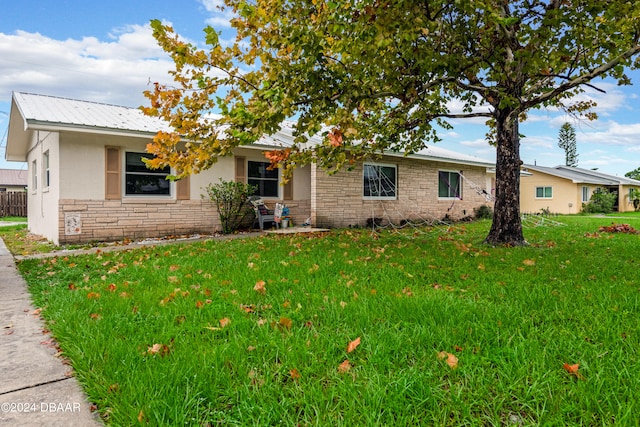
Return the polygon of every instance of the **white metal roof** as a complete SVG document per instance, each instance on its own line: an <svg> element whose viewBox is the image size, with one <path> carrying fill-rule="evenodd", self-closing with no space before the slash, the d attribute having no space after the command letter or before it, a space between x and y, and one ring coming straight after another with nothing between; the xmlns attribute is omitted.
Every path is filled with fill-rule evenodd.
<svg viewBox="0 0 640 427"><path fill-rule="evenodd" d="M80 100L28 93L14 92L13 97L6 155L8 160L24 161L26 156L26 144L28 132L32 130L60 130L101 133L121 133L141 137L151 137L160 130L171 131L167 123L161 119L145 115L141 109ZM418 152L407 157L413 158L451 163L474 165L484 167L493 167L494 163L479 158L432 146L427 146ZM291 147L294 143L293 130L294 122L283 122L281 129L272 135L263 135L252 147L257 149ZM312 146L323 142L319 134L309 138L308 145ZM404 156L404 153L386 153L393 156Z"/></svg>
<svg viewBox="0 0 640 427"><path fill-rule="evenodd" d="M640 181L624 177L614 176L597 171L584 169L576 167L564 166L546 167L534 165L524 165L525 170L537 171L570 180L575 183L611 186L624 185L640 186Z"/></svg>
<svg viewBox="0 0 640 427"><path fill-rule="evenodd" d="M151 133L155 134L160 130L169 130L168 124L158 118L146 116L140 109L86 101L50 96L16 92L12 95L26 123L33 126L42 125L54 125L74 127L117 130Z"/></svg>

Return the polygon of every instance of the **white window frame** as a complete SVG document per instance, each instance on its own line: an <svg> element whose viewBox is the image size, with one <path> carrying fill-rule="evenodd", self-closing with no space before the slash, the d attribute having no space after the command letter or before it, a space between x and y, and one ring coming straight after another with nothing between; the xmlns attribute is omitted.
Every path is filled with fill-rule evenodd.
<svg viewBox="0 0 640 427"><path fill-rule="evenodd" d="M43 153L43 190L49 188L50 184L50 154L49 150L48 150Z"/></svg>
<svg viewBox="0 0 640 427"><path fill-rule="evenodd" d="M463 175L462 171L458 170L447 170L443 169L438 171L437 180L437 192L439 200L463 200ZM457 174L459 176L458 180L459 188L459 194L456 196L440 196L440 181L441 173L453 174ZM450 191L447 192L450 193Z"/></svg>
<svg viewBox="0 0 640 427"><path fill-rule="evenodd" d="M122 183L121 191L124 198L143 198L148 199L152 198L163 199L169 199L173 198L174 191L173 189L174 185L171 181L167 180L169 190L167 194L155 194L151 193L147 194L143 193L127 193L127 175L133 175L164 176L165 178L172 173L170 168L166 171L147 169L148 172L145 173L133 171L129 172L127 169L127 154L133 154L142 156L149 156L148 153L131 150L124 150L124 160L121 167L122 175L121 177Z"/></svg>
<svg viewBox="0 0 640 427"><path fill-rule="evenodd" d="M34 159L32 162L32 186L31 191L35 193L38 189L38 175L37 160Z"/></svg>
<svg viewBox="0 0 640 427"><path fill-rule="evenodd" d="M552 199L553 197L553 187L551 186L536 186L535 189L535 198L538 199ZM538 190L542 188L542 196L538 196ZM547 198L546 193L546 189L550 189L550 194Z"/></svg>
<svg viewBox="0 0 640 427"><path fill-rule="evenodd" d="M588 186L582 186L582 203L588 203L590 199L590 187Z"/></svg>
<svg viewBox="0 0 640 427"><path fill-rule="evenodd" d="M362 182L362 196L363 200L397 200L398 194L398 168L396 164L379 163L369 162L363 163ZM366 174L367 168L372 168L389 168L393 169L395 182L393 184L393 195L389 196L377 195L366 195L365 192L366 187L365 184ZM380 194L380 185L381 181L378 178L378 189L377 193Z"/></svg>

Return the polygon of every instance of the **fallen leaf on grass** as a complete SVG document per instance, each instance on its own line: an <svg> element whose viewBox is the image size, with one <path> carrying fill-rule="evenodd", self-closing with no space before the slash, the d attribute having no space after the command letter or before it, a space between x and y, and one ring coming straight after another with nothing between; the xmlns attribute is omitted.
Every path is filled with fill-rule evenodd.
<svg viewBox="0 0 640 427"><path fill-rule="evenodd" d="M292 325L292 320L286 317L281 317L278 324L281 328L287 329L291 329Z"/></svg>
<svg viewBox="0 0 640 427"><path fill-rule="evenodd" d="M536 263L537 262L533 259L525 259L522 263L525 265L530 266L534 266Z"/></svg>
<svg viewBox="0 0 640 427"><path fill-rule="evenodd" d="M564 363L563 365L563 369L569 373L570 375L574 375L577 379L584 380L584 376L579 372L579 364L572 364Z"/></svg>
<svg viewBox="0 0 640 427"><path fill-rule="evenodd" d="M301 378L301 374L299 372L296 368L294 368L289 371L289 372L291 379L296 380L300 379Z"/></svg>
<svg viewBox="0 0 640 427"><path fill-rule="evenodd" d="M35 309L32 313L32 315L37 316L41 313L42 309L43 308L39 308Z"/></svg>
<svg viewBox="0 0 640 427"><path fill-rule="evenodd" d="M458 366L458 358L453 354L443 351L442 351L437 354L438 359L443 360L441 359L446 359L446 363L450 366L451 369L456 369Z"/></svg>
<svg viewBox="0 0 640 427"><path fill-rule="evenodd" d="M261 280L257 282L256 283L253 289L257 292L263 295L267 292L266 291L265 285L266 285L265 281Z"/></svg>
<svg viewBox="0 0 640 427"><path fill-rule="evenodd" d="M347 347L347 352L350 353L352 352L359 346L361 342L361 338L359 337L356 338L356 339L350 342L349 343Z"/></svg>
<svg viewBox="0 0 640 427"><path fill-rule="evenodd" d="M225 328L227 326L231 323L231 321L230 319L225 317L219 320L219 325L220 323L221 328Z"/></svg>
<svg viewBox="0 0 640 427"><path fill-rule="evenodd" d="M146 353L147 354L164 356L169 353L169 347L164 344L156 343L149 347Z"/></svg>
<svg viewBox="0 0 640 427"><path fill-rule="evenodd" d="M344 373L348 372L351 368L351 365L348 359L345 359L338 367L338 372L340 373Z"/></svg>

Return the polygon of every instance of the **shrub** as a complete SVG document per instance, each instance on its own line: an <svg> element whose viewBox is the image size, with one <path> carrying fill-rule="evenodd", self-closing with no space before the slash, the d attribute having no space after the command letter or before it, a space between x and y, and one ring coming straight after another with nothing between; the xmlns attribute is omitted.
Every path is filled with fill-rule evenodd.
<svg viewBox="0 0 640 427"><path fill-rule="evenodd" d="M597 189L592 195L590 200L588 204L583 204L583 212L588 213L609 213L613 212L614 205L617 200L617 194L608 192L601 189Z"/></svg>
<svg viewBox="0 0 640 427"><path fill-rule="evenodd" d="M205 189L206 195L216 206L222 228L223 234L229 234L237 231L240 227L243 221L248 215L253 214L253 209L247 201L249 196L255 193L256 189L254 186L240 182L226 181L220 179L220 183L214 184L209 184ZM206 196L202 195L203 199Z"/></svg>
<svg viewBox="0 0 640 427"><path fill-rule="evenodd" d="M474 215L475 219L491 219L493 216L493 212L491 208L487 205L483 205L476 208L474 208Z"/></svg>

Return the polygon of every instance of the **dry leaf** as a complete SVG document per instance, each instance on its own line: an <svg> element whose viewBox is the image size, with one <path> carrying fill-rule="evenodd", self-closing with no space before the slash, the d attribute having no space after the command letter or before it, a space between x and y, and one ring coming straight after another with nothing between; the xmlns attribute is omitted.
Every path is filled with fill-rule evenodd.
<svg viewBox="0 0 640 427"><path fill-rule="evenodd" d="M579 364L574 364L570 365L567 363L563 363L563 368L570 374L576 376L576 378L583 380L585 378L580 374L579 369Z"/></svg>
<svg viewBox="0 0 640 427"><path fill-rule="evenodd" d="M266 288L265 287L266 283L262 280L261 280L257 282L256 283L253 289L257 292L261 293L263 296L266 292Z"/></svg>
<svg viewBox="0 0 640 427"><path fill-rule="evenodd" d="M205 305L204 304L202 301L198 300L196 303L196 308L200 309L201 308Z"/></svg>
<svg viewBox="0 0 640 427"><path fill-rule="evenodd" d="M296 368L294 368L289 371L290 376L293 380L297 380L301 378L301 376L299 372Z"/></svg>
<svg viewBox="0 0 640 427"><path fill-rule="evenodd" d="M284 317L281 317L279 321L279 324L282 328L287 329L291 329L292 325L292 320L288 318Z"/></svg>
<svg viewBox="0 0 640 427"><path fill-rule="evenodd" d="M453 354L444 351L440 351L437 355L437 358L441 360L446 358L446 362L452 369L456 369L458 365L458 358Z"/></svg>
<svg viewBox="0 0 640 427"><path fill-rule="evenodd" d="M524 265L531 266L535 265L536 263L534 259L525 259L523 262Z"/></svg>
<svg viewBox="0 0 640 427"><path fill-rule="evenodd" d="M345 359L338 367L338 372L340 373L344 373L348 372L351 368L351 365L348 359Z"/></svg>
<svg viewBox="0 0 640 427"><path fill-rule="evenodd" d="M145 419L144 413L141 409L140 411L137 418L140 423L143 423Z"/></svg>
<svg viewBox="0 0 640 427"><path fill-rule="evenodd" d="M223 328L227 326L231 323L231 320L228 318L223 318L219 320L220 326Z"/></svg>
<svg viewBox="0 0 640 427"><path fill-rule="evenodd" d="M108 289L110 292L114 292L116 290L117 286L115 284L111 283L108 287Z"/></svg>
<svg viewBox="0 0 640 427"><path fill-rule="evenodd" d="M361 339L362 338L358 337L357 338L349 343L347 347L347 352L350 353L354 351L360 344L361 343Z"/></svg>
<svg viewBox="0 0 640 427"><path fill-rule="evenodd" d="M43 308L38 308L36 309L31 313L35 316L39 315L41 313L42 309Z"/></svg>

